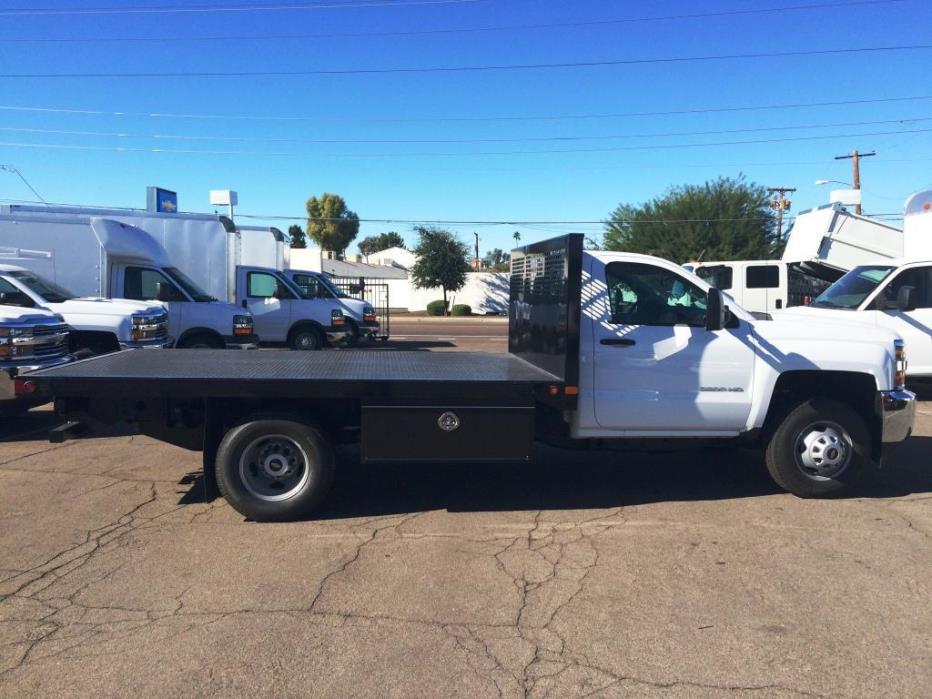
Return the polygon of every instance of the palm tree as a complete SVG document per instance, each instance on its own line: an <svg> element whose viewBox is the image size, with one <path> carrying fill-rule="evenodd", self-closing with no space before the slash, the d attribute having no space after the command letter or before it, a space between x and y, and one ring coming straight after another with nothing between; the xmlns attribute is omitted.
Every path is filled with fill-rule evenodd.
<svg viewBox="0 0 932 699"><path fill-rule="evenodd" d="M521 238L520 232L519 231L515 231L513 235L513 239L514 239L516 245L518 244Z"/></svg>

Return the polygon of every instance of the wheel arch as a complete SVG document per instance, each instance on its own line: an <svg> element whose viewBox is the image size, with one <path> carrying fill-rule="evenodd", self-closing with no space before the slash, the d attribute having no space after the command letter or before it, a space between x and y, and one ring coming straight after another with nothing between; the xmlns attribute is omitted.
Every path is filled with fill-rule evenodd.
<svg viewBox="0 0 932 699"><path fill-rule="evenodd" d="M225 342L221 334L214 329L207 327L195 327L187 329L176 339L175 344L176 347L180 345L186 340L197 335L209 335L215 339L221 347L225 346Z"/></svg>
<svg viewBox="0 0 932 699"><path fill-rule="evenodd" d="M777 379L766 414L762 431L765 439L769 438L789 412L805 401L818 398L836 400L849 406L863 419L871 438L873 458L879 460L881 446L882 418L877 410L878 390L875 377L868 373L844 371L795 370L782 373Z"/></svg>
<svg viewBox="0 0 932 699"><path fill-rule="evenodd" d="M287 341L290 343L295 333L299 330L310 328L314 328L320 332L325 344L327 336L325 327L318 322L311 319L301 319L294 322L289 329L287 335Z"/></svg>

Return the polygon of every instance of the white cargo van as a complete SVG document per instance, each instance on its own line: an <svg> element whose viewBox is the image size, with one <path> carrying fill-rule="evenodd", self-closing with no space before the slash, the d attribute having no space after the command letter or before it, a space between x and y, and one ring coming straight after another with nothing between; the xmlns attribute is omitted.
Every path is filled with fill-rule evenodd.
<svg viewBox="0 0 932 699"><path fill-rule="evenodd" d="M783 312L793 317L810 322L816 329L821 321L840 319L864 321L872 325L890 329L902 337L910 349L909 376L915 378L932 378L932 190L913 195L906 201L904 217L903 251L907 258L903 260L881 260L876 263L857 266L838 280L813 302L812 306Z"/></svg>
<svg viewBox="0 0 932 699"><path fill-rule="evenodd" d="M694 263L692 271L709 284L724 291L740 305L751 312L767 314L786 307L808 304L843 273L835 271L828 272L832 278L827 280L806 271L800 263L790 263L780 260L758 260L754 261L729 261Z"/></svg>
<svg viewBox="0 0 932 699"><path fill-rule="evenodd" d="M172 264L162 246L144 230L110 218L78 214L34 207L0 206L0 247L18 249L16 264L81 296L163 302L168 314L168 334L175 338L175 346L183 348L247 348L257 345L250 314L230 304L218 302Z"/></svg>
<svg viewBox="0 0 932 699"><path fill-rule="evenodd" d="M321 303L336 304L343 312L347 329L346 343L351 346L379 337L388 338L381 331L374 307L366 300L351 297L338 289L327 276L319 272L291 267L289 249L283 233L278 228L266 227L238 226L241 249L241 264L273 267L284 273L299 289L303 298Z"/></svg>

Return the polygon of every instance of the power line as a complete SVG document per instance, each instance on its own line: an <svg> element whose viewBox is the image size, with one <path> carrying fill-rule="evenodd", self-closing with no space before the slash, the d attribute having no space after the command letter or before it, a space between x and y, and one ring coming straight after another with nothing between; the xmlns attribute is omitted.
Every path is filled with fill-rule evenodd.
<svg viewBox="0 0 932 699"><path fill-rule="evenodd" d="M900 3L906 0L857 0L850 2L822 3L700 13L563 22L514 24L473 27L461 27L396 31L358 32L326 32L291 34L262 34L178 36L43 37L29 38L0 38L0 43L66 43L143 42L246 41L369 38L498 32L571 28L601 27L628 24L766 14L819 9L845 8Z"/></svg>
<svg viewBox="0 0 932 699"><path fill-rule="evenodd" d="M44 8L16 8L0 10L0 16L51 16L141 14L191 14L275 11L287 11L400 6L423 5L442 5L484 2L487 0L358 0L354 2L305 3L291 4L285 3L217 6L203 5L173 5L140 7Z"/></svg>
<svg viewBox="0 0 932 699"><path fill-rule="evenodd" d="M0 79L48 79L131 78L135 79L197 77L215 78L232 77L287 77L448 73L560 69L707 62L769 58L839 55L925 50L932 49L932 44L845 48L841 49L819 49L777 52L765 52L678 57L668 57L567 62L456 66L321 69L311 70L203 71L121 72L29 73L2 73Z"/></svg>
<svg viewBox="0 0 932 699"><path fill-rule="evenodd" d="M275 143L371 145L376 144L458 144L563 142L622 140L641 138L658 138L684 136L694 136L832 128L856 126L902 124L932 121L932 117L904 117L895 119L866 121L805 124L783 126L757 127L714 130L638 133L607 135L576 135L505 138L425 139L320 139L272 137L164 134L135 134L123 132L47 129L27 127L0 127L1 132L75 136L169 140L183 141L252 143L256 142Z"/></svg>
<svg viewBox="0 0 932 699"><path fill-rule="evenodd" d="M287 151L236 151L193 149L150 148L123 146L105 146L12 142L0 142L0 146L52 150L95 151L203 155L289 157L380 158L409 157L450 157L587 153L663 150L796 142L862 137L926 133L932 132L932 128L904 130L852 133L764 139L668 144L648 144L625 146L582 148L457 152L432 151L400 153L374 152L368 153L339 153L333 152L315 153Z"/></svg>
<svg viewBox="0 0 932 699"><path fill-rule="evenodd" d="M10 105L0 105L0 111L114 117L217 121L228 121L346 123L405 123L545 121L596 120L604 119L763 111L903 102L932 100L932 95L911 96L759 105L747 105L727 107L708 107L676 110L552 115L455 116L439 117L338 117L224 114L206 114L142 112Z"/></svg>

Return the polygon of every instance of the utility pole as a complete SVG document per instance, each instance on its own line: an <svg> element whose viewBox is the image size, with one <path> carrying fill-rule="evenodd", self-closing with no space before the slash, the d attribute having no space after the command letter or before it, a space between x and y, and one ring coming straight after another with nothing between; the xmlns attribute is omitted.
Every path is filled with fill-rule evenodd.
<svg viewBox="0 0 932 699"><path fill-rule="evenodd" d="M853 169L853 185L854 189L860 191L861 187L860 183L859 162L860 158L876 156L876 151L861 153L856 149L852 153L841 156L836 156L834 160L852 159ZM861 216L862 210L860 202L855 205L855 213Z"/></svg>
<svg viewBox="0 0 932 699"><path fill-rule="evenodd" d="M475 240L475 271L478 272L480 271L480 265L481 265L479 257L479 237L477 232L474 232Z"/></svg>
<svg viewBox="0 0 932 699"><path fill-rule="evenodd" d="M770 201L770 208L777 211L777 233L776 238L778 243L782 242L783 238L783 212L791 209L791 201L785 198L785 194L795 192L797 188L785 187L774 187L766 189L769 194L777 194L778 198Z"/></svg>

